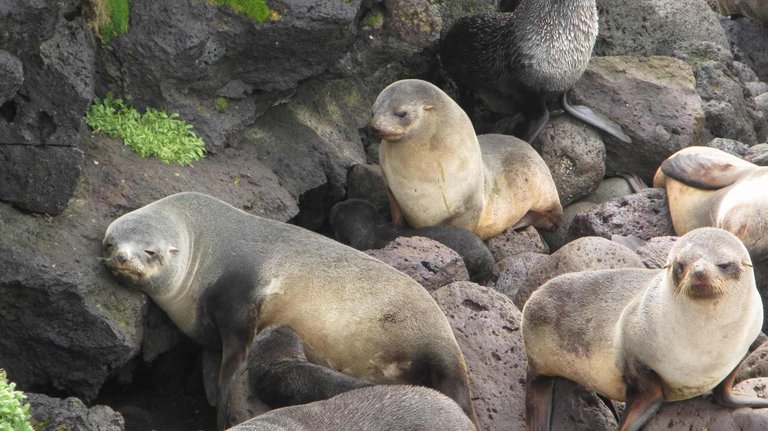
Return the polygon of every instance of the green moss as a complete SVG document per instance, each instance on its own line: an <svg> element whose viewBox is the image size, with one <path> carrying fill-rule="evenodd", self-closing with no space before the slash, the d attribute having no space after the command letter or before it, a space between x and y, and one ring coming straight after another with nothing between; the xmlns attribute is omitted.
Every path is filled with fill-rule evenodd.
<svg viewBox="0 0 768 431"><path fill-rule="evenodd" d="M223 111L227 109L229 105L229 103L227 99L223 97L220 97L216 99L216 106L219 111Z"/></svg>
<svg viewBox="0 0 768 431"><path fill-rule="evenodd" d="M242 13L260 23L267 21L273 15L265 0L213 0L213 2L219 5L225 5L237 12Z"/></svg>
<svg viewBox="0 0 768 431"><path fill-rule="evenodd" d="M102 101L97 98L85 117L86 123L96 131L105 133L109 137L122 139L124 144L143 157L156 157L167 163L173 162L185 165L201 158L204 153L204 143L192 130L191 125L179 119L176 113L169 114L152 108L147 108L144 114L140 114L133 108L125 105L122 100L113 98L110 93Z"/></svg>
<svg viewBox="0 0 768 431"><path fill-rule="evenodd" d="M23 393L15 390L15 384L7 381L5 370L0 369L0 431L33 431L30 422L30 407L28 403L24 402L24 397Z"/></svg>
<svg viewBox="0 0 768 431"><path fill-rule="evenodd" d="M380 12L375 14L369 15L366 19L366 26L371 29L380 29L383 23L383 16Z"/></svg>
<svg viewBox="0 0 768 431"><path fill-rule="evenodd" d="M128 23L130 8L129 0L90 0L90 5L92 13L92 17L90 21L91 25L104 44L107 44L114 37L126 32L128 28Z"/></svg>

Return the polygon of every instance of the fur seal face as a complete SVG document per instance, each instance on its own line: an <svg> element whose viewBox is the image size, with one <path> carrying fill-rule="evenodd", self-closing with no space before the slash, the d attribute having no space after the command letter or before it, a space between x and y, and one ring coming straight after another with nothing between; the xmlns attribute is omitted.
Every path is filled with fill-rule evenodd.
<svg viewBox="0 0 768 431"><path fill-rule="evenodd" d="M128 285L153 296L161 294L175 284L175 280L183 276L180 271L185 265L176 263L188 254L181 251L187 249L186 237L180 233L175 225L161 215L154 215L135 217L128 215L119 222L110 225L103 241L104 262L114 275Z"/></svg>
<svg viewBox="0 0 768 431"><path fill-rule="evenodd" d="M431 134L432 130L423 130L423 125L428 125L433 122L424 121L423 117L429 115L435 106L434 101L442 95L430 86L424 85L417 85L411 80L402 80L399 85L389 85L379 94L372 108L373 116L370 125L371 129L382 139L391 142L401 141L406 136L410 139L417 138L426 134Z"/></svg>
<svg viewBox="0 0 768 431"><path fill-rule="evenodd" d="M693 231L686 237L686 241L678 241L671 250L665 267L668 272L667 279L673 290L678 295L683 295L695 300L700 299L714 300L722 296L737 293L732 291L744 285L741 281L752 268L752 263L745 247L731 235L726 235L724 230L712 228L703 228Z"/></svg>

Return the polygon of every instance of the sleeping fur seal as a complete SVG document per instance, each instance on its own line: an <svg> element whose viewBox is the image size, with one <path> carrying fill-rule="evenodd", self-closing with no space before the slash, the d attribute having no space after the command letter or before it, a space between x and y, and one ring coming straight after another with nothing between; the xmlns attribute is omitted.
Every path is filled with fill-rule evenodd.
<svg viewBox="0 0 768 431"><path fill-rule="evenodd" d="M484 242L473 233L460 227L444 225L419 228L411 228L401 225L388 223L370 202L360 199L349 199L334 205L330 212L329 219L335 238L341 242L359 250L380 249L401 236L411 237L418 236L429 238L441 243L454 250L461 256L470 276L471 281L478 282L484 282L490 279L495 262L492 254Z"/></svg>
<svg viewBox="0 0 768 431"><path fill-rule="evenodd" d="M286 324L303 339L307 360L357 378L380 383L407 383L432 387L454 399L472 420L476 421L469 390L466 364L446 318L428 292L406 275L375 259L331 239L292 225L248 214L210 196L196 193L180 193L166 197L120 217L109 225L103 242L106 264L123 283L147 293L183 332L199 343L223 351L218 381L219 426L223 427L227 418L227 405L233 383L246 363L249 345L260 330L272 324Z"/></svg>
<svg viewBox="0 0 768 431"><path fill-rule="evenodd" d="M623 431L637 431L652 417L663 402L692 398L714 389L717 401L725 406L742 407L768 407L768 400L734 395L731 390L738 366L759 334L763 318L763 308L756 286L749 253L737 237L724 230L716 228L698 228L681 237L671 249L664 269L623 269L577 272L559 276L547 282L534 292L523 308L522 328L529 369L527 390L526 417L529 431L549 430L552 407L552 384L555 376L569 378L606 397L627 402L627 408L618 428Z"/></svg>
<svg viewBox="0 0 768 431"><path fill-rule="evenodd" d="M446 33L440 44L440 58L443 66L459 87L462 106L466 109L473 105L470 92L475 91L494 112L510 115L521 114L522 118L508 133L530 143L534 141L550 118L545 100L547 95L561 95L565 109L577 118L611 134L626 142L630 142L630 138L622 132L620 126L585 107L569 105L565 94L582 75L590 59L598 30L598 14L595 0L528 0L520 2L512 12L485 13L459 18Z"/></svg>
<svg viewBox="0 0 768 431"><path fill-rule="evenodd" d="M278 409L262 414L231 429L230 431L324 431L347 430L384 431L474 431L475 427L453 400L436 391L425 387L402 385L381 385L372 387L353 390L324 401Z"/></svg>
<svg viewBox="0 0 768 431"><path fill-rule="evenodd" d="M697 227L710 226L723 228L740 238L756 261L765 259L768 255L768 168L753 164L723 151L711 147L693 146L678 151L663 162L657 171L654 180L654 187L664 187L667 192L670 211L676 234L681 235Z"/></svg>
<svg viewBox="0 0 768 431"><path fill-rule="evenodd" d="M390 195L393 222L398 222L402 215L410 226L417 228L442 224L457 226L471 231L484 240L499 234L508 228L532 226L551 230L562 218L562 209L556 188L549 169L541 157L529 144L511 136L492 134L477 136L467 115L447 94L432 84L422 80L408 79L392 83L381 92L374 103L370 128L380 136L380 162Z"/></svg>

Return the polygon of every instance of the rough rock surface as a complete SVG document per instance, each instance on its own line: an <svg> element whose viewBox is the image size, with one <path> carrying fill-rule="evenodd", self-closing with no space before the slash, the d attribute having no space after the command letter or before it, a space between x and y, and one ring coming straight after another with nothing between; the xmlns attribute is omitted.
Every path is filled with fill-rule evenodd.
<svg viewBox="0 0 768 431"><path fill-rule="evenodd" d="M423 237L399 237L382 249L366 250L367 254L384 262L405 273L418 282L430 292L454 281L469 281L469 275L462 259L455 251L444 245L431 239Z"/></svg>
<svg viewBox="0 0 768 431"><path fill-rule="evenodd" d="M23 65L19 59L5 50L0 50L0 76L5 77L0 84L0 105L4 105L6 101L8 101L15 96L16 93L21 86L24 80ZM5 109L2 109L3 115L5 117ZM9 120L7 117L5 121Z"/></svg>
<svg viewBox="0 0 768 431"><path fill-rule="evenodd" d="M529 226L520 230L515 230L510 228L498 235L488 240L487 243L489 249L493 255L495 261L498 262L510 256L524 252L533 252L547 254L549 253L549 248L540 235L536 228Z"/></svg>
<svg viewBox="0 0 768 431"><path fill-rule="evenodd" d="M556 251L566 243L569 230L574 218L579 214L583 214L595 207L595 203L583 201L579 201L571 204L563 209L563 217L557 228L553 231L542 231L541 234L548 245L551 251Z"/></svg>
<svg viewBox="0 0 768 431"><path fill-rule="evenodd" d="M649 183L660 163L672 153L687 146L700 144L704 121L700 96L696 93L694 77L691 68L682 61L668 57L655 56L646 58L628 57L592 57L585 73L572 89L570 94L572 103L585 105L619 123L632 141L629 145L611 136L603 136L606 152L606 170L607 174L632 173Z"/></svg>
<svg viewBox="0 0 768 431"><path fill-rule="evenodd" d="M52 398L42 394L27 393L27 399L30 405L32 427L37 431L58 431L62 430L73 431L90 431L94 430L105 431L125 431L125 426L123 417L108 406L99 405L88 407L78 398L71 397L64 399Z"/></svg>
<svg viewBox="0 0 768 431"><path fill-rule="evenodd" d="M617 429L617 423L611 411L597 395L574 382L564 379L555 380L552 419L552 430L565 431L612 431Z"/></svg>
<svg viewBox="0 0 768 431"><path fill-rule="evenodd" d="M741 364L735 379L736 383L749 379L761 377L768 377L768 343L764 343L747 356Z"/></svg>
<svg viewBox="0 0 768 431"><path fill-rule="evenodd" d="M465 358L469 369L471 390L480 430L525 429L524 416L526 368L526 360L520 326L521 314L508 297L491 289L468 282L455 282L438 290L432 295L446 315Z"/></svg>
<svg viewBox="0 0 768 431"><path fill-rule="evenodd" d="M609 177L604 179L592 193L581 199L581 202L591 202L597 204L635 193L632 186L627 178L619 176L620 177Z"/></svg>
<svg viewBox="0 0 768 431"><path fill-rule="evenodd" d="M624 235L632 235L646 240L659 236L675 236L667 201L666 193L663 189L649 188L634 194L605 202L586 212L575 217L569 229L568 238L573 239L585 236L599 236L609 239L613 234Z"/></svg>
<svg viewBox="0 0 768 431"><path fill-rule="evenodd" d="M386 183L380 166L372 164L357 164L350 167L347 177L347 199L362 199L371 202L378 211L386 220L390 220L390 212L389 201L386 190Z"/></svg>
<svg viewBox="0 0 768 431"><path fill-rule="evenodd" d="M543 259L530 269L524 285L520 287L514 299L514 303L521 309L534 290L552 278L565 273L587 270L623 268L644 268L643 263L637 255L629 249L619 244L601 237L582 237L568 243L547 258Z"/></svg>
<svg viewBox="0 0 768 431"><path fill-rule="evenodd" d="M645 244L640 247L635 251L642 260L643 264L648 268L662 268L665 266L669 252L676 241L679 238L675 236L662 236L649 239Z"/></svg>
<svg viewBox="0 0 768 431"><path fill-rule="evenodd" d="M511 298L514 298L521 287L525 285L526 279L530 270L543 260L549 259L549 255L535 252L523 252L505 258L497 263L496 270L498 273L497 280L493 288Z"/></svg>
<svg viewBox="0 0 768 431"><path fill-rule="evenodd" d="M768 82L768 32L765 31L765 26L760 24L749 18L743 17L735 19L731 19L726 17L720 17L720 22L726 32L729 39L731 48L735 59L749 65L758 75L763 82Z"/></svg>
<svg viewBox="0 0 768 431"><path fill-rule="evenodd" d="M534 148L539 152L550 170L558 191L561 205L565 206L574 201L592 192L602 180L605 173L605 148L599 133L579 121L566 116L561 116L550 121L533 144Z"/></svg>
<svg viewBox="0 0 768 431"><path fill-rule="evenodd" d="M724 31L718 24L718 15L710 9L705 0L598 0L599 24L599 32L594 53L599 56L618 55L634 55L638 56L661 55L670 55L676 44L687 41L711 41L728 48L728 41Z"/></svg>

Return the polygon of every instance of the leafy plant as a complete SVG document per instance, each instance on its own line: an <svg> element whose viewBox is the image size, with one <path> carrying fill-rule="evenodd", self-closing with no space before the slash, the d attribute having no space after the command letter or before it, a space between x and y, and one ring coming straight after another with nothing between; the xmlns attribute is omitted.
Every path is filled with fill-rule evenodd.
<svg viewBox="0 0 768 431"><path fill-rule="evenodd" d="M0 368L0 431L34 431L29 422L31 418L30 411L30 406L25 402L23 393L15 390L15 384L7 382L6 372Z"/></svg>
<svg viewBox="0 0 768 431"><path fill-rule="evenodd" d="M216 99L216 105L219 111L223 111L227 109L229 105L229 101L225 98L224 97L220 97Z"/></svg>
<svg viewBox="0 0 768 431"><path fill-rule="evenodd" d="M194 132L191 125L179 119L176 113L168 114L150 107L146 109L145 114L140 114L135 108L125 105L122 100L113 98L110 92L102 101L97 98L85 117L86 123L98 132L102 132L112 138L121 138L126 145L143 157L156 157L167 163L173 162L185 165L204 156L204 143Z"/></svg>
<svg viewBox="0 0 768 431"><path fill-rule="evenodd" d="M90 4L92 13L91 25L104 44L107 44L114 37L126 32L128 28L128 21L130 9L130 5L129 0L90 0Z"/></svg>
<svg viewBox="0 0 768 431"><path fill-rule="evenodd" d="M262 23L269 19L272 14L272 12L266 3L266 0L213 0L215 4L228 6L235 11L244 14L260 23Z"/></svg>

